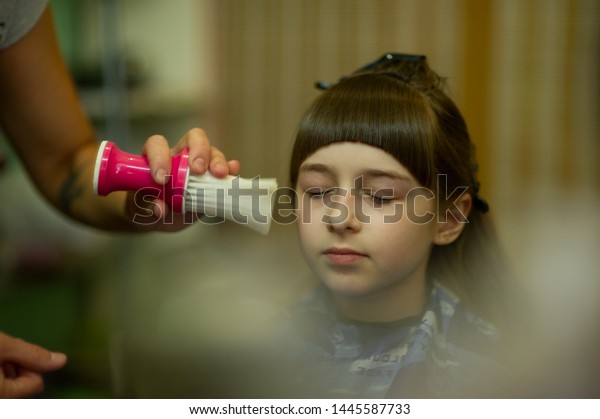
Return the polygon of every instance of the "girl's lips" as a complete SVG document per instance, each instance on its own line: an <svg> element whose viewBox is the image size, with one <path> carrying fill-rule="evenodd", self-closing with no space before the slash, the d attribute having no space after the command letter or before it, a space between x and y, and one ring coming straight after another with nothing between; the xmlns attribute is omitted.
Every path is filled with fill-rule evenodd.
<svg viewBox="0 0 600 419"><path fill-rule="evenodd" d="M329 262L335 265L351 265L357 263L368 256L364 254L351 249L343 248L329 248L323 252L324 256L327 258Z"/></svg>

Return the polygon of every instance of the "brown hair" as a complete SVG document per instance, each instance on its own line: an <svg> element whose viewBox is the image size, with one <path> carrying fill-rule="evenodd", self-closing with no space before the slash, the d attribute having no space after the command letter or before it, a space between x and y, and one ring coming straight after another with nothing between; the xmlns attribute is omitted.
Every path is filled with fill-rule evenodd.
<svg viewBox="0 0 600 419"><path fill-rule="evenodd" d="M422 185L435 191L439 174L445 174L449 193L458 187L465 187L474 199L474 205L461 236L450 245L434 246L428 265L428 279L435 279L452 290L477 313L499 325L504 322L509 310L505 305L510 299L507 295L508 281L504 262L490 216L486 214L487 204L479 198L474 149L461 113L453 102L444 92L444 81L430 69L424 57L404 56L386 54L382 59L342 79L319 96L305 114L299 125L291 158L290 173L291 186L295 187L301 163L319 148L337 142L359 142L380 148L394 157L409 170Z"/></svg>

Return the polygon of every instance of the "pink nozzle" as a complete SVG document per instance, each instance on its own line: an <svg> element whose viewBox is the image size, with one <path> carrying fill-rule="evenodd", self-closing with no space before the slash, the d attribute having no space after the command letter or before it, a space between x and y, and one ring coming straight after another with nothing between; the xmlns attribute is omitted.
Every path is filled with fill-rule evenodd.
<svg viewBox="0 0 600 419"><path fill-rule="evenodd" d="M121 150L112 142L104 141L100 146L96 161L94 176L94 189L97 195L105 196L114 191L142 191L146 195L156 197L164 201L176 212L185 213L184 200L188 177L188 150L186 149L173 157L170 177L166 185L162 185L155 183L151 175L148 159L144 156L140 156L127 153Z"/></svg>

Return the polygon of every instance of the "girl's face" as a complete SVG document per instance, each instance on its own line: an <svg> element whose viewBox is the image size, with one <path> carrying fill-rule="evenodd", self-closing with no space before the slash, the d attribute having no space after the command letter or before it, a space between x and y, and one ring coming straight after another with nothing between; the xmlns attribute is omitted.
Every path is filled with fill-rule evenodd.
<svg viewBox="0 0 600 419"><path fill-rule="evenodd" d="M371 297L383 294L397 293L425 295L425 275L427 262L438 226L435 215L436 201L418 182L402 164L389 154L378 148L356 142L340 142L318 149L301 164L296 188L299 199L298 225L300 244L307 263L320 280L337 296L345 298ZM420 188L417 194L414 188Z"/></svg>

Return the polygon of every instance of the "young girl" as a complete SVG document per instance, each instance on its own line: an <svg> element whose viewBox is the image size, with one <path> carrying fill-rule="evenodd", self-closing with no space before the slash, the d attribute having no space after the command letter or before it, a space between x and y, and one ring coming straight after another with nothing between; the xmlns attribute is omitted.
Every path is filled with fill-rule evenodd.
<svg viewBox="0 0 600 419"><path fill-rule="evenodd" d="M319 84L325 91L315 100L300 123L291 159L290 177L296 191L299 239L304 258L322 285L290 312L285 351L291 362L283 380L289 396L321 398L442 397L473 397L494 395L504 373L501 329L508 325L508 283L485 203L479 196L474 153L465 122L455 105L443 91L443 80L428 67L425 56L387 54L333 85Z"/></svg>

